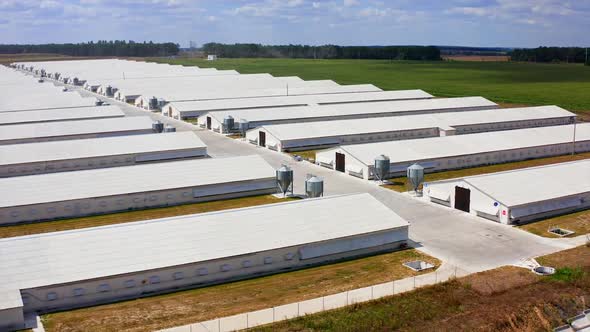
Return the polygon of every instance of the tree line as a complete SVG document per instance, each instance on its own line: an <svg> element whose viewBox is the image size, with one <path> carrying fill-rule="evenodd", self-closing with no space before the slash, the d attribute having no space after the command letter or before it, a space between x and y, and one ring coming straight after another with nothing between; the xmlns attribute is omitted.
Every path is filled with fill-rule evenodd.
<svg viewBox="0 0 590 332"><path fill-rule="evenodd" d="M574 47L537 47L539 48L525 49L514 49L510 54L512 61L541 62L557 62L580 63L585 63L586 65L590 65L590 60L586 57L586 48Z"/></svg>
<svg viewBox="0 0 590 332"><path fill-rule="evenodd" d="M429 60L436 61L441 60L440 51L437 47L431 46L348 46L326 45L319 46L301 45L265 45L249 43L234 44L208 43L203 45L202 50L204 53L217 55L218 57L231 58L295 58L318 59L376 59L399 60Z"/></svg>
<svg viewBox="0 0 590 332"><path fill-rule="evenodd" d="M135 56L139 57L150 56L166 56L177 55L179 52L179 45L169 42L165 43L139 42L119 40L115 41L102 41L82 43L48 44L24 44L0 45L0 54L16 54L39 53L45 53L58 54L72 56Z"/></svg>

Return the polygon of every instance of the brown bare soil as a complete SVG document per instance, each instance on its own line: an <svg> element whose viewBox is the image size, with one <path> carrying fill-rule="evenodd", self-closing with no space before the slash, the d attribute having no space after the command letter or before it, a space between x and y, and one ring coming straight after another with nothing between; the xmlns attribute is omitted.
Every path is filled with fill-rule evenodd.
<svg viewBox="0 0 590 332"><path fill-rule="evenodd" d="M590 213L589 209L584 211L576 212L534 222L519 226L518 227L534 234L545 237L559 238L558 235L548 232L549 229L553 227L559 227L576 232L569 237L571 237L590 233Z"/></svg>
<svg viewBox="0 0 590 332"><path fill-rule="evenodd" d="M437 331L506 331L515 332L550 331L556 327L567 323L567 319L578 314L590 304L590 247L583 246L539 258L539 261L568 262L565 266L578 272L574 278L563 278L564 273L549 277L540 277L525 269L514 267L505 267L476 274L441 284L422 288L415 291L345 308L300 318L252 330L259 331Z"/></svg>

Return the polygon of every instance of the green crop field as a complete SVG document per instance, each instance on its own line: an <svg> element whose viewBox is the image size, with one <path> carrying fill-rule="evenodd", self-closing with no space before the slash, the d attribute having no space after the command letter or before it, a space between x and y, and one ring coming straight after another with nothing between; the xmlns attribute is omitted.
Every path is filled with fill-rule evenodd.
<svg viewBox="0 0 590 332"><path fill-rule="evenodd" d="M235 69L242 73L269 73L276 76L298 76L306 80L331 79L341 84L358 84L371 83L385 90L412 89L422 89L439 97L468 96L483 96L496 102L516 104L537 105L555 104L573 111L590 113L590 67L576 64L546 64L499 62L444 61L438 62L359 60L320 60L298 59L222 59L215 61L189 58L167 59L160 58L147 60L174 64L195 65L202 67L214 67L220 69Z"/></svg>

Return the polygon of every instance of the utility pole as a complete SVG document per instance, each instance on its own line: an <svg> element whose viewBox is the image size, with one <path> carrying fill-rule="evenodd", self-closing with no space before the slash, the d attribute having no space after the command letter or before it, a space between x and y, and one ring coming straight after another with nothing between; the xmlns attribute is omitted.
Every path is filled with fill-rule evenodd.
<svg viewBox="0 0 590 332"><path fill-rule="evenodd" d="M585 64L589 64L588 59L588 49L586 46L585 53Z"/></svg>

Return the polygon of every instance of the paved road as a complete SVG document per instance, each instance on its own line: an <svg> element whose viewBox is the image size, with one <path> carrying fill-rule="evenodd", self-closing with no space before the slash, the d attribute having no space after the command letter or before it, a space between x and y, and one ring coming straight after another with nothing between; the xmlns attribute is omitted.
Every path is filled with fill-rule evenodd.
<svg viewBox="0 0 590 332"><path fill-rule="evenodd" d="M410 238L420 250L455 265L469 272L474 272L511 264L517 264L526 259L572 247L583 243L584 238L568 239L550 239L536 236L509 226L503 225L472 216L459 211L428 203L378 186L372 182L365 181L306 162L295 162L288 155L255 146L239 140L231 139L209 131L200 129L191 124L141 110L123 103L107 100L112 104L119 105L128 116L148 116L174 126L180 131L192 130L207 144L210 157L221 158L242 155L258 154L273 166L278 168L282 164L287 164L293 168L295 176L295 194L302 194L304 181L307 174L314 174L323 177L325 181L325 194L329 195L368 192L411 223ZM80 92L84 95L94 95L87 92Z"/></svg>

